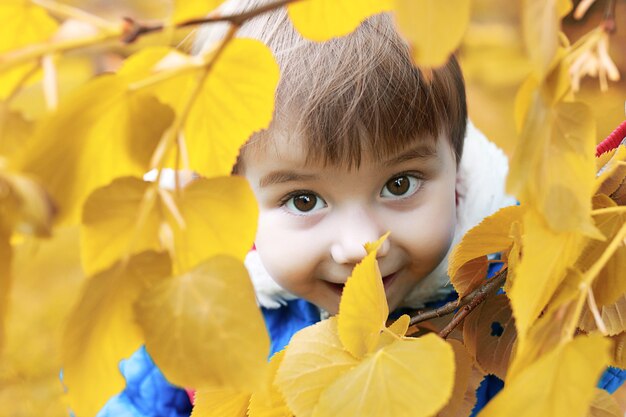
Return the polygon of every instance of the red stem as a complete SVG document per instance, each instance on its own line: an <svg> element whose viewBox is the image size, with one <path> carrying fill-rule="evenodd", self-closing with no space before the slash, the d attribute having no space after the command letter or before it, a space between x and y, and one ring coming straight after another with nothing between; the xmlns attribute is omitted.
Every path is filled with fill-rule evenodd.
<svg viewBox="0 0 626 417"><path fill-rule="evenodd" d="M596 158L602 154L612 150L618 147L622 141L626 138L626 121L624 121L605 139L601 143L597 145L596 150Z"/></svg>

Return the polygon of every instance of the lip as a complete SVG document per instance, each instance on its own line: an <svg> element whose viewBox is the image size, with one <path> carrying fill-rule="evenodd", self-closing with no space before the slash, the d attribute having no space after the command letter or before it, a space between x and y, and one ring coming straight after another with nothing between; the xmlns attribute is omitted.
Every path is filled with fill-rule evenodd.
<svg viewBox="0 0 626 417"><path fill-rule="evenodd" d="M334 283L326 280L326 284L330 287L330 289L334 292L341 296L345 287L345 283ZM397 272L388 275L382 278L383 285L386 291L390 287L397 277L398 273Z"/></svg>

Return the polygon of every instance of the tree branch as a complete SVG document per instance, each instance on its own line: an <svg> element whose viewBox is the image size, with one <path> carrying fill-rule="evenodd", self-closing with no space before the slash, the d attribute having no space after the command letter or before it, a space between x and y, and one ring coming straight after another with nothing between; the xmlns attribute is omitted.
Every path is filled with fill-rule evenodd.
<svg viewBox="0 0 626 417"><path fill-rule="evenodd" d="M610 34L613 34L616 30L615 13L617 0L607 0L603 18L604 18L603 23L603 27L605 31Z"/></svg>
<svg viewBox="0 0 626 417"><path fill-rule="evenodd" d="M488 280L480 287L471 292L469 295L460 300L450 302L441 307L431 310L420 312L411 318L410 325L414 325L427 320L444 316L453 312L461 307L450 323L439 333L441 337L446 338L454 328L455 328L463 321L465 317L486 299L490 295L501 287L506 280L507 274L507 268L504 268L492 278Z"/></svg>
<svg viewBox="0 0 626 417"><path fill-rule="evenodd" d="M489 280L474 293L470 294L474 296L471 301L458 311L448 325L439 332L439 336L445 339L467 316L472 311L489 297L493 293L497 291L503 285L506 280L507 274L507 269L503 267L503 270L499 271L497 275Z"/></svg>
<svg viewBox="0 0 626 417"><path fill-rule="evenodd" d="M214 16L203 18L187 20L174 25L174 29L179 29L192 26L196 26L204 24L222 22L229 22L235 26L240 26L248 20L266 12L274 10L300 0L278 0L278 1L260 6L260 7L241 13L224 16ZM165 28L165 24L159 24L148 26L142 24L128 17L124 18L125 24L125 33L121 40L126 43L131 43L141 36L153 32L161 31Z"/></svg>

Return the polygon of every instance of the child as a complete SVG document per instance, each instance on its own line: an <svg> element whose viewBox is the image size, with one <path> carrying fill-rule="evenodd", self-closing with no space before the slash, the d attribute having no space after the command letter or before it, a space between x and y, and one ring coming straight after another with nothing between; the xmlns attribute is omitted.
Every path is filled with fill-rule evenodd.
<svg viewBox="0 0 626 417"><path fill-rule="evenodd" d="M391 15L377 15L364 22L353 34L324 43L307 42L295 31L283 9L257 17L243 26L238 35L259 39L271 48L282 70L273 122L268 129L253 136L241 151L234 173L247 178L257 198L260 211L255 247L246 260L271 337L273 353L283 348L296 331L320 320L322 315L337 313L342 288L353 267L365 254L364 243L374 241L388 231L392 232L379 251L378 259L390 309L418 307L446 298L453 291L446 274L447 258L453 245L472 226L501 207L515 202L503 192L507 166L506 157L467 122L464 82L455 58L433 71L421 71L412 64L408 47L395 31ZM186 415L190 406L182 392L166 384L143 349L120 366L129 383L124 393L110 401L100 415ZM213 27L200 35L200 45L210 45L221 29ZM237 11L258 6L258 0L237 2Z"/></svg>

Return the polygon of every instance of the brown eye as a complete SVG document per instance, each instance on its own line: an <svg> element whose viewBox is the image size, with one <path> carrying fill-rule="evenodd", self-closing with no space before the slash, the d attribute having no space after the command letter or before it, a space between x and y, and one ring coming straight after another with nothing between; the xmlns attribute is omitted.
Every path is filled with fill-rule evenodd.
<svg viewBox="0 0 626 417"><path fill-rule="evenodd" d="M315 194L311 193L302 193L300 194L294 195L287 200L284 204L287 209L297 214L308 213L321 208L325 207L325 202L319 197Z"/></svg>
<svg viewBox="0 0 626 417"><path fill-rule="evenodd" d="M411 175L402 175L393 178L388 181L383 188L380 195L385 198L406 197L414 194L419 188L421 184L421 180Z"/></svg>

